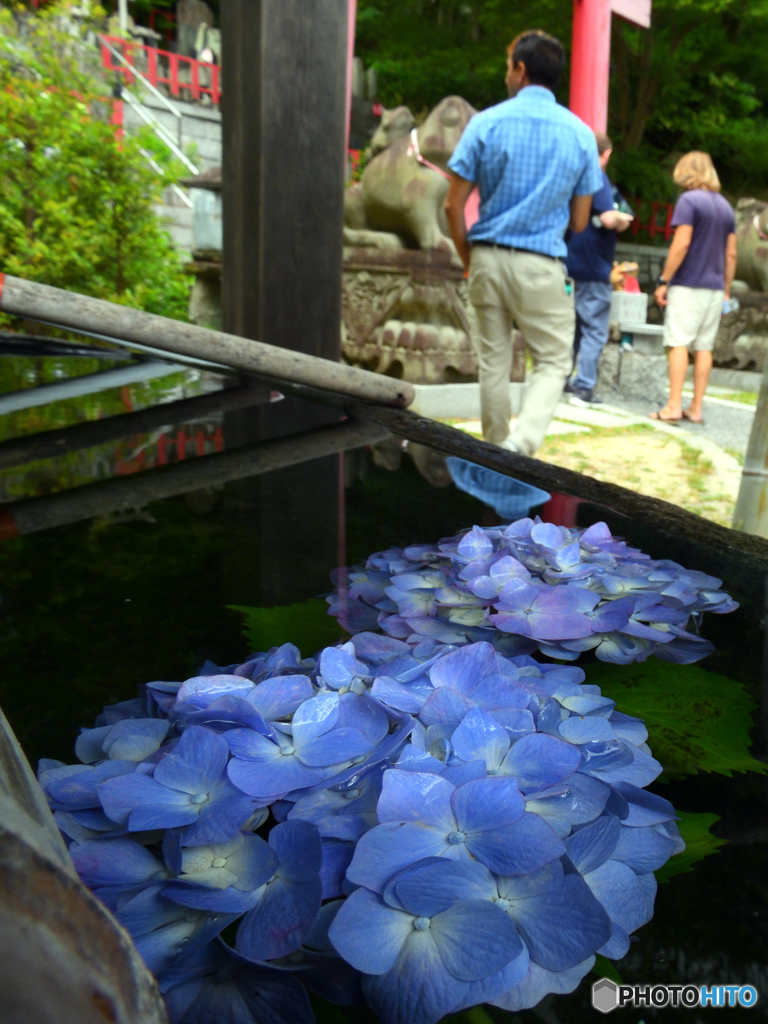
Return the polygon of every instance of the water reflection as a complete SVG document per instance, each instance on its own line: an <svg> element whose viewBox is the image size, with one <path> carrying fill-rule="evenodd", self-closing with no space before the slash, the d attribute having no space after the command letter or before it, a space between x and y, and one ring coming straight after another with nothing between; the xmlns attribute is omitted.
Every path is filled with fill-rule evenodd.
<svg viewBox="0 0 768 1024"><path fill-rule="evenodd" d="M181 679L192 675L207 657L220 665L244 660L248 652L239 617L228 604L288 604L332 589L327 574L341 562L358 563L375 550L448 536L473 523L494 523L493 512L446 480L440 459L427 449L385 442L243 479L146 504L137 492L135 512L99 516L0 543L0 646L3 662L0 701L31 760L44 756L70 761L78 726L91 723L103 705L132 697L137 684L154 679ZM626 982L752 984L768 999L768 912L767 907L768 799L766 778L752 773L733 778L706 774L653 786L680 808L718 813L717 833L729 841L721 851L660 886L654 919L642 929L617 969ZM711 553L727 588L744 604L734 616L709 618L704 629L718 650L703 665L739 681L759 700L762 674L762 579L741 568L730 578L722 572L723 552ZM711 570L685 539L652 532L643 524L582 503L578 510L578 526L606 518L612 530L656 557L670 557L705 571ZM219 420L226 445L245 444L285 429L286 420L295 432L319 425L304 408L288 404ZM89 450L74 470L66 457L12 471L25 481L25 496L92 481L100 474L97 452ZM592 1018L588 981L572 996L549 997L538 1009L515 1015L488 1010L491 1020L572 1024ZM26 420L0 419L0 437L83 420L91 407L85 402L68 410L34 410ZM103 413L125 411L123 394L97 397ZM645 1021L677 1021L680 1010L643 1011ZM356 1009L335 1018L362 1021L368 1018ZM716 1020L735 1019L736 1010L720 1010ZM694 1019L708 1021L711 1010L698 1010Z"/></svg>

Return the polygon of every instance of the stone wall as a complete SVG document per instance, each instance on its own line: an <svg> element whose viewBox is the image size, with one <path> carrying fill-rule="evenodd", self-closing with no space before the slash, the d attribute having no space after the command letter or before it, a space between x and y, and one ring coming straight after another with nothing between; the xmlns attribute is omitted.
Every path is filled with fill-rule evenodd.
<svg viewBox="0 0 768 1024"><path fill-rule="evenodd" d="M171 98L170 100L182 115L182 149L201 171L221 166L222 156L221 114L218 108ZM158 214L166 221L170 235L178 248L186 252L193 251L192 211L172 189L166 189L163 194L163 202L158 208ZM150 113L174 139L178 140L178 120L162 102L145 89L141 89L138 96ZM145 124L129 104L124 104L124 120L126 131L133 132Z"/></svg>

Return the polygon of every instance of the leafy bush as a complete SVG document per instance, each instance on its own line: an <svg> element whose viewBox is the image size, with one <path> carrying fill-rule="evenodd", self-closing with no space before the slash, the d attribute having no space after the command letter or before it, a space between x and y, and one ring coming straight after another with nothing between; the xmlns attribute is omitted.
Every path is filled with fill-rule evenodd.
<svg viewBox="0 0 768 1024"><path fill-rule="evenodd" d="M158 220L154 205L164 187L172 182L174 170L165 152L152 134L120 138L109 118L111 107L106 85L90 62L97 57L59 24L67 5L55 4L32 16L0 10L0 265L6 273L179 318L185 318L190 284L169 237ZM165 177L151 166L147 157L166 172Z"/></svg>

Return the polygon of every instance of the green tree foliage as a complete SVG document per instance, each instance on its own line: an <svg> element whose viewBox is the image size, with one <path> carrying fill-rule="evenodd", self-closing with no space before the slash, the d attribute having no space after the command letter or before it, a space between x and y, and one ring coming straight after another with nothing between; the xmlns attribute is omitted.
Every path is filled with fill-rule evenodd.
<svg viewBox="0 0 768 1024"><path fill-rule="evenodd" d="M768 80L764 73L764 42L768 28L768 0L653 0L652 29L641 30L613 17L610 120L609 130L616 144L611 173L626 191L654 198L675 198L670 172L676 156L695 147L710 151L730 195L768 194ZM505 0L358 0L357 53L378 70L381 99L388 106L406 102L416 112L426 111L447 94L458 93L480 109L504 99L505 48L511 39L526 28L537 27L553 33L570 49L572 0L530 0L518 5ZM568 103L568 73L558 92L559 102Z"/></svg>
<svg viewBox="0 0 768 1024"><path fill-rule="evenodd" d="M691 149L704 149L712 154L726 189L733 195L764 194L768 191L768 85L764 72L764 42L768 28L768 0L654 0L652 29L643 31L614 18L611 104L612 128L619 139L620 151L615 158L614 173L620 173L624 183L648 194L660 195L665 186L670 197L675 193L668 174L676 157Z"/></svg>
<svg viewBox="0 0 768 1024"><path fill-rule="evenodd" d="M60 29L59 20L67 5L54 3L37 14L20 16L0 9L0 266L7 273L184 319L190 285L168 235L157 217L154 205L164 187L174 180L169 158L154 136L120 137L109 121L111 106L106 84L89 63L96 54Z"/></svg>

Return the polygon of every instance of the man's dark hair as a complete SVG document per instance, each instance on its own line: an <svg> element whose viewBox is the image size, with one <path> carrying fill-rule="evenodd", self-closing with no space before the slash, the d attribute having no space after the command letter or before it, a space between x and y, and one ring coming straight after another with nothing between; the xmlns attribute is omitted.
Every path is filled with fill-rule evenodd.
<svg viewBox="0 0 768 1024"><path fill-rule="evenodd" d="M540 30L531 30L523 33L514 40L508 49L512 56L513 68L523 62L525 66L530 84L543 86L553 91L558 87L565 64L565 53L562 45L558 39Z"/></svg>
<svg viewBox="0 0 768 1024"><path fill-rule="evenodd" d="M607 151L613 149L613 144L611 138L606 133L598 132L594 132L599 156L601 156Z"/></svg>

